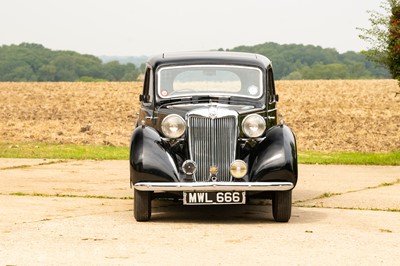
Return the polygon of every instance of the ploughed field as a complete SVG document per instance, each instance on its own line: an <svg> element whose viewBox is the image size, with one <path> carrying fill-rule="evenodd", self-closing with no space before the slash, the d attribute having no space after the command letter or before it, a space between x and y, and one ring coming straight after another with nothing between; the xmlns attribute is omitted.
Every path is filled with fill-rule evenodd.
<svg viewBox="0 0 400 266"><path fill-rule="evenodd" d="M139 82L126 82L122 83L0 83L0 142L5 143L34 142L127 146L136 120L136 115L139 105L138 96L143 85ZM371 152L400 150L400 96L396 81L392 80L328 81L277 81L276 85L280 100L278 107L285 123L293 129L297 137L298 149L304 151L354 151Z"/></svg>

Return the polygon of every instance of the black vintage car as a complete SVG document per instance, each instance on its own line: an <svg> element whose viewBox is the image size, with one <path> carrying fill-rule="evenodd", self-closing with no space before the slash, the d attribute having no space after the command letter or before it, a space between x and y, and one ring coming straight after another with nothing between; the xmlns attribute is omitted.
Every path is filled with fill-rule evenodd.
<svg viewBox="0 0 400 266"><path fill-rule="evenodd" d="M146 65L143 92L140 96L141 105L136 126L131 139L130 154L130 182L134 189L134 216L137 221L148 221L151 216L151 203L153 199L162 198L181 200L184 205L245 204L249 198L272 199L272 208L275 221L286 222L291 218L292 190L296 185L298 176L296 141L294 134L282 121L278 122L276 104L279 98L275 91L272 66L270 60L258 54L225 52L165 53L149 59Z"/></svg>

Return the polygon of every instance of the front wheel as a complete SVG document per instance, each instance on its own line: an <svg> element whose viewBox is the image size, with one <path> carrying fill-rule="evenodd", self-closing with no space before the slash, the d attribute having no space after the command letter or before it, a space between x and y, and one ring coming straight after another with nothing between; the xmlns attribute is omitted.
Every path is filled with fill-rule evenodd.
<svg viewBox="0 0 400 266"><path fill-rule="evenodd" d="M288 191L280 191L274 192L274 195L272 200L273 216L275 221L278 222L288 222L291 216L292 200L292 190Z"/></svg>
<svg viewBox="0 0 400 266"><path fill-rule="evenodd" d="M133 213L134 211L134 217L138 222L142 221L146 221L150 220L151 214L151 208L152 192L150 191L140 191L136 189L134 189L134 208Z"/></svg>

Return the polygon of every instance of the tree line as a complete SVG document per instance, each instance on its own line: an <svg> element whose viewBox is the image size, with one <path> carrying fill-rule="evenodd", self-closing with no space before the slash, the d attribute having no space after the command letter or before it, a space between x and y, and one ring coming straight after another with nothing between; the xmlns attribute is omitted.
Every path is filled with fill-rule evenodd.
<svg viewBox="0 0 400 266"><path fill-rule="evenodd" d="M272 62L274 69L274 74L276 79L288 79L292 80L299 79L371 79L390 78L389 72L385 69L368 60L363 54L351 51L344 53L339 53L336 49L330 48L323 48L319 46L295 44L279 44L271 42L266 43L253 46L239 46L232 49L227 49L228 51L249 52L261 54L269 58Z"/></svg>
<svg viewBox="0 0 400 266"><path fill-rule="evenodd" d="M18 45L6 45L0 46L0 81L135 81L143 71L144 65L137 67L129 57L118 57L118 61L114 60L105 63L98 57L91 55L85 55L72 51L53 51L39 44L23 43ZM267 43L250 46L239 46L226 51L234 51L258 53L267 56L273 63L275 78L296 80L303 79L369 79L390 78L391 76L388 70L378 66L373 62L369 61L365 55L351 51L344 53L340 53L331 48L322 48L318 46L295 44L280 44L268 42Z"/></svg>
<svg viewBox="0 0 400 266"><path fill-rule="evenodd" d="M112 61L104 64L99 58L92 55L84 55L71 51L53 51L44 47L39 44L23 43L18 45L6 45L0 46L0 81L100 81L133 81L137 79L141 71L133 63L121 64L117 61Z"/></svg>

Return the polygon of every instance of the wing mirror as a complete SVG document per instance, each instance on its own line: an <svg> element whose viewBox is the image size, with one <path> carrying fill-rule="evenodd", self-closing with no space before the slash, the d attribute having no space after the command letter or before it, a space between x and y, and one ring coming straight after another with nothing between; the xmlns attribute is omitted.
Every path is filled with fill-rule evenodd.
<svg viewBox="0 0 400 266"><path fill-rule="evenodd" d="M140 94L139 97L139 101L144 102L149 102L150 100L150 95L146 95Z"/></svg>

